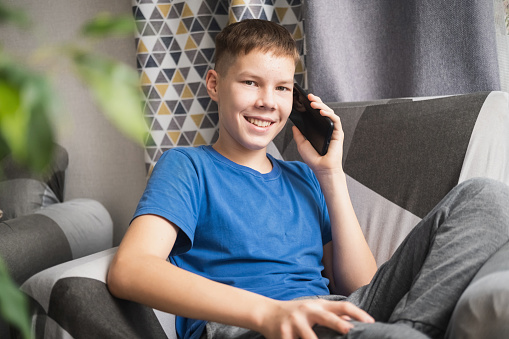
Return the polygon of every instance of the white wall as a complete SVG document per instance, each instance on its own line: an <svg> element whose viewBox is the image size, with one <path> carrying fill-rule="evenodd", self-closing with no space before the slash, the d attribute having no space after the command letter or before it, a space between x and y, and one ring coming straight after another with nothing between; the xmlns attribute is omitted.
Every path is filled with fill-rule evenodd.
<svg viewBox="0 0 509 339"><path fill-rule="evenodd" d="M117 245L124 234L146 182L146 175L142 148L125 138L106 120L93 103L85 87L69 73L69 65L57 64L54 70L50 70L54 77L55 86L61 95L63 116L57 130L57 141L69 151L69 166L66 179L65 199L90 198L100 201L110 212L115 226L114 241ZM23 32L6 25L0 27L0 40L6 50L23 58L39 48L77 37L79 25L103 11L119 14L132 14L131 0L56 0L48 1L26 0L4 0L4 5L22 9L32 18L34 25L31 31ZM133 37L109 38L98 44L98 51L135 67L135 46ZM48 64L39 64L35 68L49 70Z"/></svg>

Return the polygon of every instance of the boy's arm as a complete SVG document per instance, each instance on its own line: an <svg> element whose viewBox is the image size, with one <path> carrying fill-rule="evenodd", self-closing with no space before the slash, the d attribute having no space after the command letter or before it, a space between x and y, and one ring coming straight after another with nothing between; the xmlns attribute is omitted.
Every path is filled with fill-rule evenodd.
<svg viewBox="0 0 509 339"><path fill-rule="evenodd" d="M330 280L335 293L347 295L362 286L370 282L377 268L375 260L367 244L354 211L350 198L346 182L346 176L342 168L343 142L344 136L340 119L330 108L323 103L319 97L310 94L311 106L320 110L322 115L329 117L334 123L334 130L328 152L325 156L320 156L306 140L297 128L293 128L295 140L303 160L309 165L314 172L319 182L327 204L331 223L332 235L332 242L324 246L324 260L325 272Z"/></svg>
<svg viewBox="0 0 509 339"><path fill-rule="evenodd" d="M112 294L120 298L132 300L163 311L187 317L212 321L248 328L262 333L268 338L293 338L297 336L304 338L316 338L311 328L315 324L320 324L334 329L345 334L352 326L343 315L360 321L373 322L372 318L363 311L349 303L328 302L321 300L277 301L240 289L212 281L179 268L166 261L169 252L176 240L178 228L163 218L153 215L143 215L133 220L110 266L107 279L108 287Z"/></svg>

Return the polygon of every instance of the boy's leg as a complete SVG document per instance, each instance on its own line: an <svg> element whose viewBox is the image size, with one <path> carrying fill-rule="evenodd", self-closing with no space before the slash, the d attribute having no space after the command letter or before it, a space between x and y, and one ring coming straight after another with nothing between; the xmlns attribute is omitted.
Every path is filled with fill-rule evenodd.
<svg viewBox="0 0 509 339"><path fill-rule="evenodd" d="M264 336L257 332L250 330L234 326L226 325L220 323L212 322L208 322L205 329L200 339L264 339Z"/></svg>
<svg viewBox="0 0 509 339"><path fill-rule="evenodd" d="M474 179L458 185L415 227L390 260L381 266L370 284L353 293L348 299L370 313L377 321L409 325L432 337L442 337L457 301L479 269L509 238L509 210L507 206L509 199L509 186L488 179Z"/></svg>

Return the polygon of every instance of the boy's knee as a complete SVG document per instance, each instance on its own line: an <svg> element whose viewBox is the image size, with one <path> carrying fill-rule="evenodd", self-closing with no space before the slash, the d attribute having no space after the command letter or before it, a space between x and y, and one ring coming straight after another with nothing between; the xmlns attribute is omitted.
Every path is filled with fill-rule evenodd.
<svg viewBox="0 0 509 339"><path fill-rule="evenodd" d="M509 198L509 186L502 182L492 179L479 177L470 179L463 182L456 187L461 198L473 197L479 205L484 205L491 208L499 208L505 212L507 209L507 202Z"/></svg>
<svg viewBox="0 0 509 339"><path fill-rule="evenodd" d="M477 177L466 180L458 185L458 189L464 190L473 194L478 194L490 196L494 198L498 197L499 195L503 196L507 196L509 193L509 187L503 182L488 178L481 177Z"/></svg>
<svg viewBox="0 0 509 339"><path fill-rule="evenodd" d="M509 331L509 309L507 306L509 303L509 286L506 281L509 281L509 271L501 271L486 276L481 279L476 281L468 287L458 301L450 322L447 337L452 338L507 338Z"/></svg>
<svg viewBox="0 0 509 339"><path fill-rule="evenodd" d="M473 178L461 183L454 188L450 193L446 208L449 213L454 213L456 217L460 221L458 225L471 228L477 236L481 236L485 239L492 239L494 244L499 246L508 241L509 237L509 209L506 202L509 201L509 186L501 182L487 178Z"/></svg>

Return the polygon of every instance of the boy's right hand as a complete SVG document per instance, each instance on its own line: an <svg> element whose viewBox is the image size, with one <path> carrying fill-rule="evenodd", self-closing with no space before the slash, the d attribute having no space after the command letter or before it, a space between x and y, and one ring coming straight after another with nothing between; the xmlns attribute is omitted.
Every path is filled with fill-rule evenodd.
<svg viewBox="0 0 509 339"><path fill-rule="evenodd" d="M288 339L292 338L317 339L316 335L312 328L315 325L325 326L342 334L346 334L354 325L348 320L355 320L368 323L373 323L374 319L366 312L351 303L342 301L331 301L320 299L301 299L303 300L280 301L276 301L269 309L265 316L261 331L264 336L269 339Z"/></svg>

